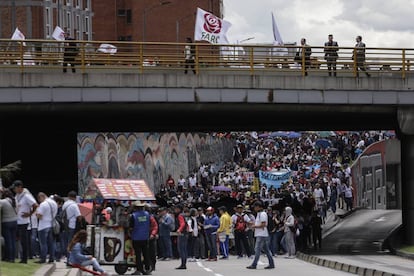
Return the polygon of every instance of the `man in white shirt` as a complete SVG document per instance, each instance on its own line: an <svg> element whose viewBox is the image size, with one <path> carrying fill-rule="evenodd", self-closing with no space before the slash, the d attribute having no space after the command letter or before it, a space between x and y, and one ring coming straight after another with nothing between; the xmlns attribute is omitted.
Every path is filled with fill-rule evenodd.
<svg viewBox="0 0 414 276"><path fill-rule="evenodd" d="M55 254L55 241L53 232L52 227L52 221L56 216L58 208L57 204L54 200L49 198L45 193L40 192L38 195L38 200L40 204L36 211L37 216L39 220L38 227L38 234L40 246L40 260L35 263L45 263L46 261L47 253L49 256L49 263L53 263Z"/></svg>
<svg viewBox="0 0 414 276"><path fill-rule="evenodd" d="M189 186L190 190L194 190L196 186L197 182L197 178L195 174L191 174L191 176L189 178Z"/></svg>
<svg viewBox="0 0 414 276"><path fill-rule="evenodd" d="M254 234L256 239L255 246L255 257L253 263L246 269L256 269L262 250L265 252L268 259L269 264L264 269L271 269L275 268L275 266L271 251L269 245L269 234L267 228L268 221L268 217L266 213L263 209L263 203L260 201L256 201L253 205L256 212L257 213L254 225L252 227L255 233Z"/></svg>
<svg viewBox="0 0 414 276"><path fill-rule="evenodd" d="M16 199L18 218L17 223L18 225L17 234L20 240L21 245L22 249L22 254L20 263L27 263L28 256L29 250L29 232L28 228L30 220L30 218L35 212L38 205L36 201L32 195L24 186L22 181L18 180L15 180L12 185L11 188L16 194L15 200Z"/></svg>
<svg viewBox="0 0 414 276"><path fill-rule="evenodd" d="M67 247L69 243L72 239L75 233L76 227L76 223L77 219L81 217L81 215L79 207L76 201L77 193L74 191L70 191L68 194L68 198L62 206L62 216L67 218L67 222L68 222L65 229L64 228L63 237L63 248L67 248Z"/></svg>

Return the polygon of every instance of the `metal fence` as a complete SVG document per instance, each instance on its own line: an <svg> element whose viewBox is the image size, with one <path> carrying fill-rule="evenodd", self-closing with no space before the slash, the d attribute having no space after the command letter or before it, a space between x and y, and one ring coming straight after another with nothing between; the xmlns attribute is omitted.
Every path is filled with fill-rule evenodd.
<svg viewBox="0 0 414 276"><path fill-rule="evenodd" d="M82 73L100 70L111 71L116 69L132 71L141 73L160 70L165 71L182 71L185 67L185 56L184 49L186 44L180 43L150 43L107 41L73 41L75 46L68 46L65 41L43 40L27 40L23 41L9 40L0 40L0 68L16 69L22 72L44 70L62 70L64 63L72 64ZM198 75L207 72L246 72L251 75L268 73L294 74L298 75L315 74L328 74L328 61L325 56L325 48L321 46L311 46L312 53L309 59L305 59L304 54L299 60L295 57L297 52L303 53L305 49L300 46L244 45L217 45L198 43L193 44L195 50L194 61L194 69ZM402 78L406 78L412 73L411 62L414 58L414 49L394 48L366 48L363 66L372 74L380 76L394 76ZM351 47L337 47L338 56L335 61L337 69L337 76L358 76L358 59L353 59L355 48ZM75 60L65 60L65 51L73 50L76 54ZM116 47L116 53L110 53L110 49L101 48L107 43Z"/></svg>

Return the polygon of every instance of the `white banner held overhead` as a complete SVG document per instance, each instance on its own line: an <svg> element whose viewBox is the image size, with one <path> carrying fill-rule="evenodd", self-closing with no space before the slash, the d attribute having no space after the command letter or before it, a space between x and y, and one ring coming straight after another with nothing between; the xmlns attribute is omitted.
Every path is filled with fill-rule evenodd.
<svg viewBox="0 0 414 276"><path fill-rule="evenodd" d="M11 38L12 40L25 40L25 37L23 33L16 27L16 28ZM26 46L26 43L23 41L23 46Z"/></svg>
<svg viewBox="0 0 414 276"><path fill-rule="evenodd" d="M197 14L195 26L194 41L206 41L213 44L228 44L229 42L226 35L228 30L231 26L231 23L218 17L213 14L203 10L197 7Z"/></svg>
<svg viewBox="0 0 414 276"><path fill-rule="evenodd" d="M65 39L65 33L62 28L61 28L58 26L56 26L52 34L52 37L56 40L60 41L64 41Z"/></svg>

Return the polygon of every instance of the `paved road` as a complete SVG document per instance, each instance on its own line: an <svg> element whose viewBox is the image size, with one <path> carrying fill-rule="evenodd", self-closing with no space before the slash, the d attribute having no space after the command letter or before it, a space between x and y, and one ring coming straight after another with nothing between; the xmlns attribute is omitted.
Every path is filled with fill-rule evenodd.
<svg viewBox="0 0 414 276"><path fill-rule="evenodd" d="M340 221L333 227L325 233L324 232L322 254L328 255L333 254L373 254L378 253L381 249L382 242L387 238L392 231L402 223L401 210L367 210L363 209L355 212Z"/></svg>
<svg viewBox="0 0 414 276"><path fill-rule="evenodd" d="M151 272L154 276L158 275L179 276L187 275L206 276L251 276L253 272L256 275L302 275L306 274L307 275L330 276L351 275L348 273L342 272L327 268L311 264L307 262L297 259L286 259L281 256L274 258L275 262L276 268L272 270L264 270L264 268L267 264L267 260L265 256L262 256L256 270L252 270L246 269L246 266L250 265L252 260L246 258L238 259L234 256L230 256L230 260L220 260L216 262L198 261L200 262L187 262L187 270L177 270L174 268L180 265L179 260L163 261L157 262L156 271ZM61 276L68 275L69 269L66 268L63 262L59 263L56 263L57 267L56 271L50 276ZM113 266L105 266L104 268L110 273L117 276ZM131 268L125 275L131 275L135 270Z"/></svg>

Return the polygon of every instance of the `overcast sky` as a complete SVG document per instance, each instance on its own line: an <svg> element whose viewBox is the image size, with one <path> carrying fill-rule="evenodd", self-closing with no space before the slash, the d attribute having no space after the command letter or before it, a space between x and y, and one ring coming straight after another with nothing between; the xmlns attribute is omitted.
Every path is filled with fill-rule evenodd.
<svg viewBox="0 0 414 276"><path fill-rule="evenodd" d="M355 46L355 37L360 34L368 47L383 47L414 48L414 28L413 24L414 8L414 0L224 0L224 19L228 20L232 25L228 32L228 39L232 43L251 37L256 38L245 43L269 43L273 42L271 11L273 12L282 38L284 42L295 42L300 44L300 37L306 37L308 44L316 46L321 45L327 40L328 34L332 33L339 46L350 47Z"/></svg>

